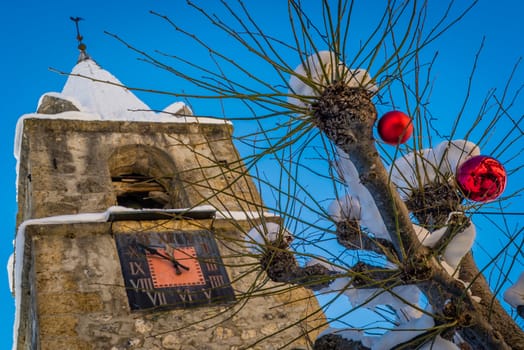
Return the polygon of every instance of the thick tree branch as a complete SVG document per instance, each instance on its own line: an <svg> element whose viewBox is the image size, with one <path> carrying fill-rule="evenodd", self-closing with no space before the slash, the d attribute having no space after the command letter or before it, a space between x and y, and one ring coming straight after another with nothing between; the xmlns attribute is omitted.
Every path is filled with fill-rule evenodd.
<svg viewBox="0 0 524 350"><path fill-rule="evenodd" d="M319 264L303 267L299 266L295 258L295 253L284 248L267 246L260 262L262 269L265 270L269 278L276 282L282 282L301 285L302 286L316 291L328 287L331 282L337 277L334 272Z"/></svg>
<svg viewBox="0 0 524 350"><path fill-rule="evenodd" d="M314 350L370 350L369 348L364 346L361 342L347 339L339 335L335 334L327 334L320 337L315 341L314 346Z"/></svg>
<svg viewBox="0 0 524 350"><path fill-rule="evenodd" d="M524 333L507 313L498 300L492 293L488 283L485 278L479 270L474 260L471 251L463 258L459 277L466 282L472 282L471 291L474 295L481 298L480 303L476 304L476 310L481 317L499 334L501 338L515 350L524 350Z"/></svg>
<svg viewBox="0 0 524 350"><path fill-rule="evenodd" d="M276 282L282 282L300 285L313 290L319 290L328 287L335 279L345 277L351 277L351 283L354 288L392 288L399 285L399 276L400 274L398 270L385 269L359 262L354 267L342 272L336 272L319 263L303 267L298 265L294 252L281 248L268 246L260 261L262 267L266 272L269 278Z"/></svg>
<svg viewBox="0 0 524 350"><path fill-rule="evenodd" d="M464 213L460 212L456 212L451 215L447 221L447 225L446 231L434 246L438 254L441 254L455 236L471 225L471 221ZM442 226L445 225L442 223L438 223Z"/></svg>
<svg viewBox="0 0 524 350"><path fill-rule="evenodd" d="M376 149L372 131L377 115L375 107L367 90L360 88L347 87L343 82L336 82L326 88L318 100L313 105L314 120L317 125L335 145L347 153L360 175L360 181L369 191L373 197L388 231L399 260L409 264L408 256L418 261L419 250L409 251L418 246L418 240L413 228L406 205L402 201L389 181L387 172Z"/></svg>
<svg viewBox="0 0 524 350"><path fill-rule="evenodd" d="M422 189L416 187L411 189L411 193L409 197L406 201L406 205L408 209L416 218L419 224L431 231L438 229L445 225L449 214L454 211L459 211L460 204L463 199L453 182L448 181L438 176L436 182L425 184Z"/></svg>
<svg viewBox="0 0 524 350"><path fill-rule="evenodd" d="M388 256L392 256L395 254L395 250L391 242L384 239L376 238L372 238L362 231L358 220L344 220L346 221L337 222L336 233L338 243L347 248L353 250L366 250L381 254Z"/></svg>

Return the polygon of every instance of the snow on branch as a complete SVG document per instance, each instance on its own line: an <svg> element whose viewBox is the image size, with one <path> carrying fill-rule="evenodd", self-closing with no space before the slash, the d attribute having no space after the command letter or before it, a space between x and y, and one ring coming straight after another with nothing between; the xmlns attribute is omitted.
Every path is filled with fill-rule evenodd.
<svg viewBox="0 0 524 350"><path fill-rule="evenodd" d="M314 97L318 96L323 87L337 81L344 81L348 86L355 87L362 87L367 89L372 93L376 92L377 88L373 83L369 73L365 70L360 68L356 69L350 69L341 62L335 53L330 51L320 51L307 57L305 61L296 68L290 78L289 83L289 91L288 102L299 107L306 107L310 105Z"/></svg>
<svg viewBox="0 0 524 350"><path fill-rule="evenodd" d="M516 283L506 290L503 297L506 302L514 308L516 309L519 316L524 318L524 271L520 276Z"/></svg>

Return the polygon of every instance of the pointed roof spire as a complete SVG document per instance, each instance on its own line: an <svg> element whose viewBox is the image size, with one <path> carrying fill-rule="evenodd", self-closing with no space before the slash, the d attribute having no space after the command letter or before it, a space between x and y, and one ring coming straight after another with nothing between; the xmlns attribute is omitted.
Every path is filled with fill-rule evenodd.
<svg viewBox="0 0 524 350"><path fill-rule="evenodd" d="M87 57L76 64L67 80L62 92L64 96L70 97L81 104L80 110L86 112L99 114L102 119L115 120L132 120L138 118L153 120L155 113L143 102L120 82L116 77L106 70L102 68L95 62L91 58Z"/></svg>
<svg viewBox="0 0 524 350"><path fill-rule="evenodd" d="M80 33L79 22L84 19L78 17L69 17L75 24L80 55L77 63L69 75L61 93L47 93L41 99L37 108L39 111L46 95L64 101L58 103L68 103L67 110L62 107L53 114L74 110L84 114L86 120L113 120L160 122L216 123L224 123L224 120L217 119L193 117L193 111L182 102L176 102L167 107L163 112L158 114L142 101L113 75L108 71L100 67L86 52L86 46L83 42L83 37ZM88 117L85 113L91 114Z"/></svg>
<svg viewBox="0 0 524 350"><path fill-rule="evenodd" d="M71 21L75 22L78 46L80 53L77 63L70 74L62 91L62 95L66 97L73 98L79 105L80 111L98 114L102 119L115 120L131 120L136 119L151 120L155 117L155 113L143 102L129 90L114 76L109 72L101 68L86 52L86 46L83 42L83 37L80 33L79 26L79 22L84 19L80 17L70 17Z"/></svg>
<svg viewBox="0 0 524 350"><path fill-rule="evenodd" d="M84 19L80 17L70 17L70 18L74 23L75 21L76 31L77 34L76 38L78 42L78 46L77 46L80 52L80 54L77 62L80 62L90 58L86 51L87 46L83 43L83 37L80 33L79 26L79 22Z"/></svg>

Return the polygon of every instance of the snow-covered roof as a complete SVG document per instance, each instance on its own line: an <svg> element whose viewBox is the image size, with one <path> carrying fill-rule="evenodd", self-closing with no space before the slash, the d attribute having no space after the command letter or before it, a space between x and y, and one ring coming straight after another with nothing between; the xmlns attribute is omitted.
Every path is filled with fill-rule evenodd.
<svg viewBox="0 0 524 350"><path fill-rule="evenodd" d="M171 123L229 124L230 121L218 118L200 117L194 116L191 108L182 102L174 102L159 113L155 112L122 84L116 77L106 70L103 69L93 60L87 56L78 62L70 74L61 93L51 92L44 93L39 100L37 110L41 105L45 95L69 101L77 108L77 112L71 111L55 114L34 113L25 115L19 118L15 133L15 158L19 159L21 136L23 129L23 120L35 118L46 119L59 119L125 121Z"/></svg>
<svg viewBox="0 0 524 350"><path fill-rule="evenodd" d="M81 112L99 115L101 120L115 120L161 122L175 122L212 124L219 123L229 123L223 119L213 118L202 118L193 116L191 109L182 102L175 102L160 113L156 113L140 99L112 74L98 65L95 61L88 57L79 61L70 74L60 94L54 93L50 94L72 102Z"/></svg>
<svg viewBox="0 0 524 350"><path fill-rule="evenodd" d="M80 61L73 69L62 91L62 95L66 98L71 97L80 103L80 111L99 114L103 119L116 120L125 120L139 118L143 118L154 119L155 113L151 111L149 107L130 91L122 87L123 85L116 77L106 70L102 69L96 62L91 59L86 59Z"/></svg>

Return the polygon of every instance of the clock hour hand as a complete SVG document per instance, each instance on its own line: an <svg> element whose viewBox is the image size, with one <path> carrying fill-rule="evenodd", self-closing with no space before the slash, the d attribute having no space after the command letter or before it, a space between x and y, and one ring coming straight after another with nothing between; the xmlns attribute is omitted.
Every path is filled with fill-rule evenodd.
<svg viewBox="0 0 524 350"><path fill-rule="evenodd" d="M174 257L167 255L164 254L160 252L155 248L147 246L137 242L137 245L141 248L149 253L170 261L175 269L177 275L183 274L182 273L181 268L189 272L190 268L186 266L177 261Z"/></svg>

